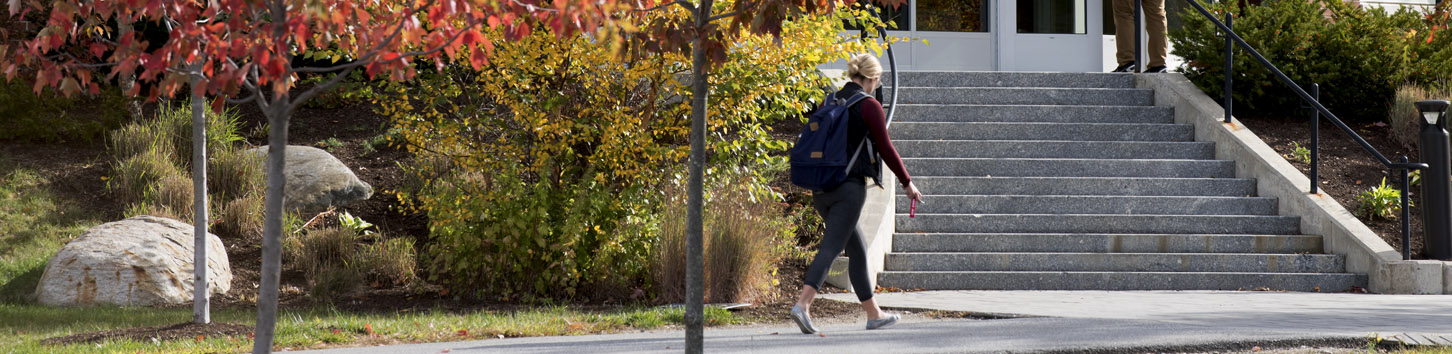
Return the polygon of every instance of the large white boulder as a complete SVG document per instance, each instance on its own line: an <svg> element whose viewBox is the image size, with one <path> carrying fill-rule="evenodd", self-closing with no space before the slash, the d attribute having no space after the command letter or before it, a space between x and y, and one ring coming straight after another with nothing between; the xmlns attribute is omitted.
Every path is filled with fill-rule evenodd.
<svg viewBox="0 0 1452 354"><path fill-rule="evenodd" d="M165 306L191 303L194 290L194 226L171 219L149 216L137 216L125 220L103 224L92 228L62 248L49 262L40 280L36 295L41 304L60 306L108 304L128 306ZM222 294L230 289L232 274L224 246L217 236L208 233L206 269L210 294Z"/></svg>
<svg viewBox="0 0 1452 354"><path fill-rule="evenodd" d="M346 165L325 150L306 146L288 145L286 149L286 179L284 204L286 209L307 212L315 212L323 210L330 206L342 205L355 201L368 199L373 193L372 187L359 179ZM250 153L267 155L267 146L250 149ZM268 169L264 160L264 171Z"/></svg>

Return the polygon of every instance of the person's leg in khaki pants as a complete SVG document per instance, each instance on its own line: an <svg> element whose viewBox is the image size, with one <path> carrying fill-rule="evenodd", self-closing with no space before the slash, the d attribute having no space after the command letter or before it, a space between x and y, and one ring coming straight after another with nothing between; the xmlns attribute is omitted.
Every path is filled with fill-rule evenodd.
<svg viewBox="0 0 1452 354"><path fill-rule="evenodd" d="M1149 45L1148 51L1149 65L1143 68L1166 66L1165 59L1167 55L1167 25L1164 7L1164 0L1143 0L1142 4ZM1134 0L1113 0L1114 23L1116 28L1116 61L1121 65L1136 61L1134 50Z"/></svg>
<svg viewBox="0 0 1452 354"><path fill-rule="evenodd" d="M1153 69L1166 66L1167 48L1167 23L1164 0L1143 0L1142 7L1143 7L1145 24L1148 37L1148 57L1149 65L1146 70Z"/></svg>

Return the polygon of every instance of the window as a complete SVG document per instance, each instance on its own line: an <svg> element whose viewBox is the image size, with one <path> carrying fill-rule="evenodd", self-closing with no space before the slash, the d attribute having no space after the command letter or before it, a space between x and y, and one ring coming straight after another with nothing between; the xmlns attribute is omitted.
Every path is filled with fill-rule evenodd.
<svg viewBox="0 0 1452 354"><path fill-rule="evenodd" d="M964 32L988 32L990 14L987 0L917 0L917 31Z"/></svg>

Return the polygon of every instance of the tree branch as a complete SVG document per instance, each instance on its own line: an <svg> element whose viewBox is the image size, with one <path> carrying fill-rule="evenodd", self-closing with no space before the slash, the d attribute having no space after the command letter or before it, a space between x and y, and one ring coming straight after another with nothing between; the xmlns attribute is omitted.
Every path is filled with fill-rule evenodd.
<svg viewBox="0 0 1452 354"><path fill-rule="evenodd" d="M402 52L399 57L394 59L379 61L369 61L371 57L376 56L381 47L375 49L366 54L364 58L345 64L341 64L329 67L317 68L300 68L295 70L295 72L304 73L331 72L357 67L373 63L385 63L412 57L432 54L442 50L461 37L466 32L482 23L477 22L473 22L462 28L447 40L444 45L425 51Z"/></svg>
<svg viewBox="0 0 1452 354"><path fill-rule="evenodd" d="M353 71L357 67L351 67L338 74L335 77L320 85L317 85L309 89L296 97L292 102L299 103L303 103L312 98L318 95L322 92L330 89L339 83ZM298 106L294 104L292 108L294 109Z"/></svg>
<svg viewBox="0 0 1452 354"><path fill-rule="evenodd" d="M262 90L252 82L252 81L257 79L259 69L255 66L253 66L250 71L250 72L244 75L243 85L253 91L254 99L257 103L263 112L267 112L270 108L271 104Z"/></svg>
<svg viewBox="0 0 1452 354"><path fill-rule="evenodd" d="M671 2L665 3L646 9L637 9L633 11L640 12L648 12L653 11L660 10L669 6L674 5L679 5L689 11L694 12L695 8L691 3L684 0L679 0Z"/></svg>
<svg viewBox="0 0 1452 354"><path fill-rule="evenodd" d="M713 22L725 18L730 18L735 16L739 13L737 11L729 12L707 18L706 22Z"/></svg>
<svg viewBox="0 0 1452 354"><path fill-rule="evenodd" d="M522 3L517 0L510 0L513 4L524 7L531 12L539 11L550 12L558 12L558 10L549 8L545 8L541 7L535 5Z"/></svg>
<svg viewBox="0 0 1452 354"><path fill-rule="evenodd" d="M52 55L44 58L45 60L53 62L59 62L67 58L73 62L68 64L85 68L106 68L118 65L117 63L104 63L96 64L84 62L70 53L63 52L58 54Z"/></svg>
<svg viewBox="0 0 1452 354"><path fill-rule="evenodd" d="M330 72L354 68L372 63L372 58L379 54L386 45L394 41L400 36L404 26L402 19L389 35L362 56L352 62L324 68L304 68L296 69L292 72L308 73L315 72ZM420 10L433 4L437 0L431 0L417 7L406 10L406 16L411 16Z"/></svg>

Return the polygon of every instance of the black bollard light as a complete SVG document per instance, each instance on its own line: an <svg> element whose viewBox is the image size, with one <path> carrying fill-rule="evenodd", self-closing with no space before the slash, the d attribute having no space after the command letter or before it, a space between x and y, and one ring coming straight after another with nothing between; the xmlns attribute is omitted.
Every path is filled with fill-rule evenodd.
<svg viewBox="0 0 1452 354"><path fill-rule="evenodd" d="M1452 146L1449 146L1449 136L1447 130L1446 112L1450 101L1442 100L1427 100L1414 103L1422 116L1420 136L1421 160L1430 166L1422 174L1424 237L1424 255L1430 259L1452 259L1452 204L1452 164Z"/></svg>

